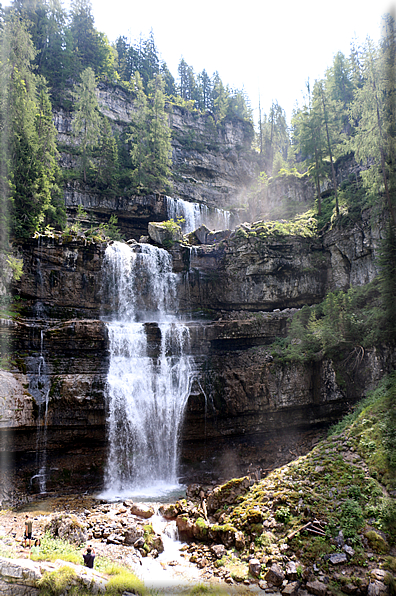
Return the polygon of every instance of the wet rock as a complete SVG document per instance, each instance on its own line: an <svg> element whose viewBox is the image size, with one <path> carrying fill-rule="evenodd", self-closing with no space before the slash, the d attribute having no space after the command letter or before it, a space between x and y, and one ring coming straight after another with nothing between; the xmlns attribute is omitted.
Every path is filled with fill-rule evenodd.
<svg viewBox="0 0 396 596"><path fill-rule="evenodd" d="M161 505L159 508L159 513L166 519L171 520L175 519L180 512L176 504L167 504L165 505Z"/></svg>
<svg viewBox="0 0 396 596"><path fill-rule="evenodd" d="M327 585L317 580L309 582L307 582L306 587L309 593L313 594L316 596L326 596L327 590Z"/></svg>
<svg viewBox="0 0 396 596"><path fill-rule="evenodd" d="M162 539L160 535L154 535L148 540L146 540L146 544L149 546L150 550L151 551L155 550L159 552L157 553L161 553L164 551L164 547Z"/></svg>
<svg viewBox="0 0 396 596"><path fill-rule="evenodd" d="M144 529L137 526L134 527L130 528L125 532L124 537L124 541L126 545L135 545L136 541L144 535Z"/></svg>
<svg viewBox="0 0 396 596"><path fill-rule="evenodd" d="M139 537L133 544L134 547L138 549L142 548L144 546L145 542L143 536L141 537Z"/></svg>
<svg viewBox="0 0 396 596"><path fill-rule="evenodd" d="M154 510L152 507L141 504L133 504L130 509L130 510L132 514L142 518L147 519L153 516L154 514Z"/></svg>
<svg viewBox="0 0 396 596"><path fill-rule="evenodd" d="M367 596L383 596L388 593L388 589L386 585L382 582L378 580L374 580L369 583L367 591Z"/></svg>
<svg viewBox="0 0 396 596"><path fill-rule="evenodd" d="M289 582L282 590L282 592L281 592L283 596L296 596L298 592L300 586L300 582L298 581L292 581L294 582Z"/></svg>
<svg viewBox="0 0 396 596"><path fill-rule="evenodd" d="M265 575L265 579L266 581L271 583L276 586L280 586L285 578L285 574L284 573L278 564L274 563L273 563L270 568Z"/></svg>
<svg viewBox="0 0 396 596"><path fill-rule="evenodd" d="M211 550L216 557L218 559L219 559L226 555L226 549L224 545L213 545L212 547L211 545Z"/></svg>
<svg viewBox="0 0 396 596"><path fill-rule="evenodd" d="M347 555L344 553L334 553L329 556L328 559L333 565L343 564L347 562Z"/></svg>
<svg viewBox="0 0 396 596"><path fill-rule="evenodd" d="M249 571L253 577L259 577L260 573L261 573L261 564L259 560L257 559L251 559L249 562Z"/></svg>

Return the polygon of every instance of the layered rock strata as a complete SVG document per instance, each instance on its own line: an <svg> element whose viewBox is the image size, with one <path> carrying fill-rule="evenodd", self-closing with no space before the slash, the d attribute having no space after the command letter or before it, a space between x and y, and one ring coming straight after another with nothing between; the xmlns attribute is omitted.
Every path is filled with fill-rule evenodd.
<svg viewBox="0 0 396 596"><path fill-rule="evenodd" d="M377 274L376 256L382 232L381 226L370 226L368 216L349 230L332 230L319 239L284 237L276 240L235 233L217 244L188 247L177 244L171 249L175 271L179 272L179 294L181 311L210 311L210 317L201 317L190 323L191 351L195 358L198 372L192 386L181 438L183 460L188 466L212 453L214 444L220 460L226 453L242 451L253 461L259 451L269 466L276 460L276 451L286 445L291 452L304 433L335 420L395 365L395 353L384 348L368 351L351 362L334 364L331 360L301 364L274 363L269 345L278 337L285 337L295 308L321 301L327 291L367 283ZM4 459L14 460L21 471L20 480L28 488L36 463L38 439L43 425L43 402L48 401L45 442L51 469L49 488L63 484L99 485L106 456L106 379L108 368L108 344L106 324L99 317L108 311L111 299L102 289L102 264L105 247L75 237L59 239L42 237L25 243L19 248L24 259L24 275L15 288L20 297L20 319L4 319L0 325L1 345L9 345L12 372L2 373L1 447ZM161 335L158 325L146 324L150 350L154 355Z"/></svg>

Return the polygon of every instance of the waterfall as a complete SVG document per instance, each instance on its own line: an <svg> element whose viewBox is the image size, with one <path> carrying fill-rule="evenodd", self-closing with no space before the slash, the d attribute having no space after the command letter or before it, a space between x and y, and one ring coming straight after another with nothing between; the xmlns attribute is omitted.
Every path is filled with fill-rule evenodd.
<svg viewBox="0 0 396 596"><path fill-rule="evenodd" d="M144 244L131 246L115 241L106 251L104 266L104 290L111 299L113 314L106 322L109 334L110 364L107 378L109 451L105 476L105 497L133 495L157 496L178 487L178 442L184 411L190 391L194 368L193 360L189 353L189 327L177 319L176 275L172 273L172 258L165 250Z"/></svg>
<svg viewBox="0 0 396 596"><path fill-rule="evenodd" d="M38 358L29 358L27 361L29 381L29 391L34 397L38 405L37 428L36 453L36 466L37 472L30 480L30 486L32 486L34 480L37 480L41 495L46 492L47 470L47 424L50 386L50 380L48 375L47 366L44 355L44 333L42 329L40 332L40 353Z"/></svg>
<svg viewBox="0 0 396 596"><path fill-rule="evenodd" d="M210 229L224 230L230 228L230 212L225 210L211 207L201 204L188 202L181 199L174 198L166 196L166 200L167 214L168 218L176 220L179 216L186 221L182 224L182 229L185 234L196 229L202 225L206 225Z"/></svg>

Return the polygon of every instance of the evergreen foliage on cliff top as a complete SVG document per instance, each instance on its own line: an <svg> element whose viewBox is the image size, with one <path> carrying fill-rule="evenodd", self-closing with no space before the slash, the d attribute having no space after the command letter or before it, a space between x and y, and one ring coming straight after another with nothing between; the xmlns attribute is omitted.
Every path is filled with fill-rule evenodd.
<svg viewBox="0 0 396 596"><path fill-rule="evenodd" d="M2 155L1 229L6 238L8 227L13 235L28 236L50 224L60 229L66 222L60 187L67 183L85 185L97 194L128 196L135 193L171 192L170 134L167 113L175 103L195 113L206 111L215 129L231 118L246 124L246 140L253 129L249 102L242 91L224 85L217 71L211 78L205 70L198 74L181 58L177 83L159 56L152 33L146 38L132 44L120 36L113 45L95 27L90 0L74 0L68 13L59 2L14 0L1 16L2 59L1 119ZM357 218L366 206L378 206L381 212L385 207L395 225L394 187L395 169L395 93L394 78L396 46L394 20L388 15L383 39L377 48L369 39L363 49L353 47L348 58L339 52L323 78L308 86L304 105L296 109L289 130L283 108L274 100L268 114L260 114L259 130L256 137L257 161L262 176L275 176L287 172L304 172L315 183L317 197L315 206L319 229L333 220L348 222ZM95 89L99 83L122 88L139 106L129 130L112 129L108 120L99 113ZM64 172L62 181L57 164L56 132L51 122L51 103L73 111L76 144L66 149L76 157L76 165ZM355 156L354 172L340 186L339 166ZM73 105L72 88L78 94Z"/></svg>
<svg viewBox="0 0 396 596"><path fill-rule="evenodd" d="M262 175L277 176L285 172L306 173L315 184L316 192L316 207L319 229L336 217L342 216L344 222L356 219L364 208L370 206L382 211L385 207L396 226L395 183L395 117L396 93L395 89L396 47L395 20L388 14L384 21L384 35L377 47L369 38L361 49L352 45L349 57L338 51L331 67L327 69L324 78L316 80L313 84L307 83L307 91L304 103L294 111L290 135L287 127L284 110L274 101L268 114L260 115L259 130L256 143ZM350 174L341 179L340 174L346 162L350 162Z"/></svg>

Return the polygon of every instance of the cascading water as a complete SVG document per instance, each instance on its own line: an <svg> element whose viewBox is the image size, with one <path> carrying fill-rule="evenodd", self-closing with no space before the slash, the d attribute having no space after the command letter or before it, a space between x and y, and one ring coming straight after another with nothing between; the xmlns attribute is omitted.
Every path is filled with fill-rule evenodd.
<svg viewBox="0 0 396 596"><path fill-rule="evenodd" d="M36 455L36 465L37 473L30 479L30 486L37 480L40 493L43 494L46 492L47 468L47 425L50 385L50 381L47 372L47 365L44 356L44 333L42 329L40 332L40 355L36 358L32 358L27 361L28 368L29 384L29 391L34 397L38 405L37 428Z"/></svg>
<svg viewBox="0 0 396 596"><path fill-rule="evenodd" d="M105 479L105 498L128 495L157 496L177 488L178 440L185 407L190 391L194 366L192 357L188 354L189 342L189 328L176 318L176 275L172 273L172 263L170 255L164 250L146 244L129 246L119 242L115 242L106 249L104 278L106 295L111 296L114 313L107 323L109 333L110 361L107 384L109 414L108 420L109 451Z"/></svg>
<svg viewBox="0 0 396 596"><path fill-rule="evenodd" d="M185 201L181 199L166 197L166 202L168 218L176 220L179 216L185 220L182 226L183 233L187 233L192 231L204 224L210 229L225 230L230 228L230 212L216 208L211 208L205 205Z"/></svg>

